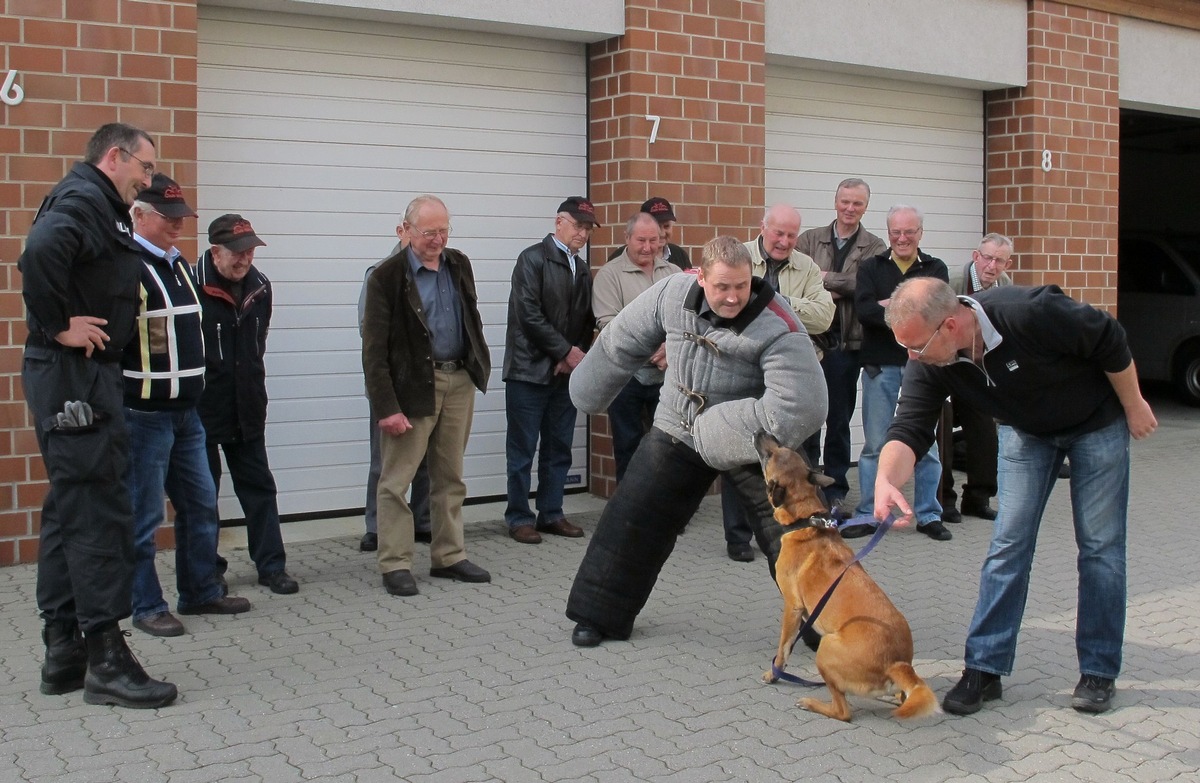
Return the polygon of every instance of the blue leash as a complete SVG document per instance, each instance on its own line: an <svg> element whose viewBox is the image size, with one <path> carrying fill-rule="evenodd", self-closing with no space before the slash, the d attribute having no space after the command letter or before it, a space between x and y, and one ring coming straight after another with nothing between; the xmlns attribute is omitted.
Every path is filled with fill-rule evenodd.
<svg viewBox="0 0 1200 783"><path fill-rule="evenodd" d="M790 649L789 654L806 631L811 628L842 579L851 567L866 557L882 539L896 519L890 513L886 520L878 524L875 532L866 545L862 547L828 588L799 629ZM811 681L786 672L778 667L773 657L771 665L772 674L779 680L809 687L818 687L825 684L820 681ZM840 528L854 524L870 524L875 520L870 515L837 521L836 525Z"/></svg>

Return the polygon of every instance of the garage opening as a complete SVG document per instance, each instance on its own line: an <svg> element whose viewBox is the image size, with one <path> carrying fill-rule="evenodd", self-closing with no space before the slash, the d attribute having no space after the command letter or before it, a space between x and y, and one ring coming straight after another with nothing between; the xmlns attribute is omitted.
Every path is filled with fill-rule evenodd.
<svg viewBox="0 0 1200 783"><path fill-rule="evenodd" d="M1139 374L1144 380L1170 382L1186 402L1200 407L1200 219L1200 118L1122 109L1120 127L1120 189L1118 267L1118 320L1125 326Z"/></svg>

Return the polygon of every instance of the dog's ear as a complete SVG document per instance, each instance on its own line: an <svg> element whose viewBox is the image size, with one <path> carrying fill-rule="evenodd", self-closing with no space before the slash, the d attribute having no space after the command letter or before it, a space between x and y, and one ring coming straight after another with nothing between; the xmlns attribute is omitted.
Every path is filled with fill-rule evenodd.
<svg viewBox="0 0 1200 783"><path fill-rule="evenodd" d="M769 501L773 508L780 508L786 500L786 488L774 480L768 480L766 483Z"/></svg>
<svg viewBox="0 0 1200 783"><path fill-rule="evenodd" d="M827 476L816 471L810 471L808 477L811 484L824 488L831 486L835 483L835 480Z"/></svg>

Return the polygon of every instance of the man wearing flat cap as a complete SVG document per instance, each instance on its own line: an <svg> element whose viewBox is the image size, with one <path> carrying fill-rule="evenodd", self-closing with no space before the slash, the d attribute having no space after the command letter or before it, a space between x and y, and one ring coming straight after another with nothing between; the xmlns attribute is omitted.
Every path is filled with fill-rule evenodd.
<svg viewBox="0 0 1200 783"><path fill-rule="evenodd" d="M124 417L130 433L130 470L127 477L134 515L135 566L132 596L133 627L155 636L178 636L185 632L184 626L168 609L155 568L155 535L164 518L164 487L176 512L174 524L178 611L182 614L237 614L251 608L248 599L224 595L216 570L219 525L215 487L207 462L204 430L196 407L204 387L204 345L198 289L189 264L176 247L186 218L196 217L176 181L156 172L149 187L139 191L131 208L135 239L142 247L136 332L123 354Z"/></svg>
<svg viewBox="0 0 1200 783"><path fill-rule="evenodd" d="M565 481L572 462L571 448L577 412L571 401L568 385L569 375L581 361L593 338L592 280L588 263L578 255L598 223L592 202L583 196L572 196L559 205L554 231L519 254L514 268L509 299L503 379L506 384L507 435L506 440L507 502L505 517L510 537L521 543L539 544L543 533L576 538L584 536L583 530L565 519L562 507ZM529 503L533 457L538 450L538 486L536 496L536 517Z"/></svg>
<svg viewBox="0 0 1200 783"><path fill-rule="evenodd" d="M275 481L269 467L265 441L267 399L264 358L272 306L272 290L268 278L253 265L255 248L267 244L258 237L249 221L237 214L225 214L213 220L208 229L209 249L196 267L201 294L206 362L205 389L198 408L207 434L207 455L214 484L220 488L221 464L218 448L223 451L246 522L250 555L257 569L259 583L277 594L297 593L299 584L285 572L286 558L280 528ZM217 569L222 575L227 567L226 561L218 557Z"/></svg>
<svg viewBox="0 0 1200 783"><path fill-rule="evenodd" d="M662 235L662 243L661 256L664 261L668 262L685 271L692 268L689 255L684 248L672 242L674 228L678 222L671 203L667 199L660 197L652 197L642 204L639 211L648 214L655 219L660 228ZM608 262L617 259L625 252L627 246L618 246L608 257Z"/></svg>

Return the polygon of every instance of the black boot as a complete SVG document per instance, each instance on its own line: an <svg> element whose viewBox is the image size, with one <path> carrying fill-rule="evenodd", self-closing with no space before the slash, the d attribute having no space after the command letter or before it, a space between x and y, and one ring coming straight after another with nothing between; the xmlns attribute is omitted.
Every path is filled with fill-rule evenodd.
<svg viewBox="0 0 1200 783"><path fill-rule="evenodd" d="M87 672L84 683L84 701L90 704L105 704L144 709L158 708L170 704L177 696L176 686L170 683L153 680L147 675L126 644L125 634L118 625L114 624L102 630L90 632L85 636L88 658Z"/></svg>
<svg viewBox="0 0 1200 783"><path fill-rule="evenodd" d="M86 647L78 626L74 621L47 622L43 630L43 638L46 648L45 659L41 672L40 692L49 695L65 694L83 688L88 659Z"/></svg>

